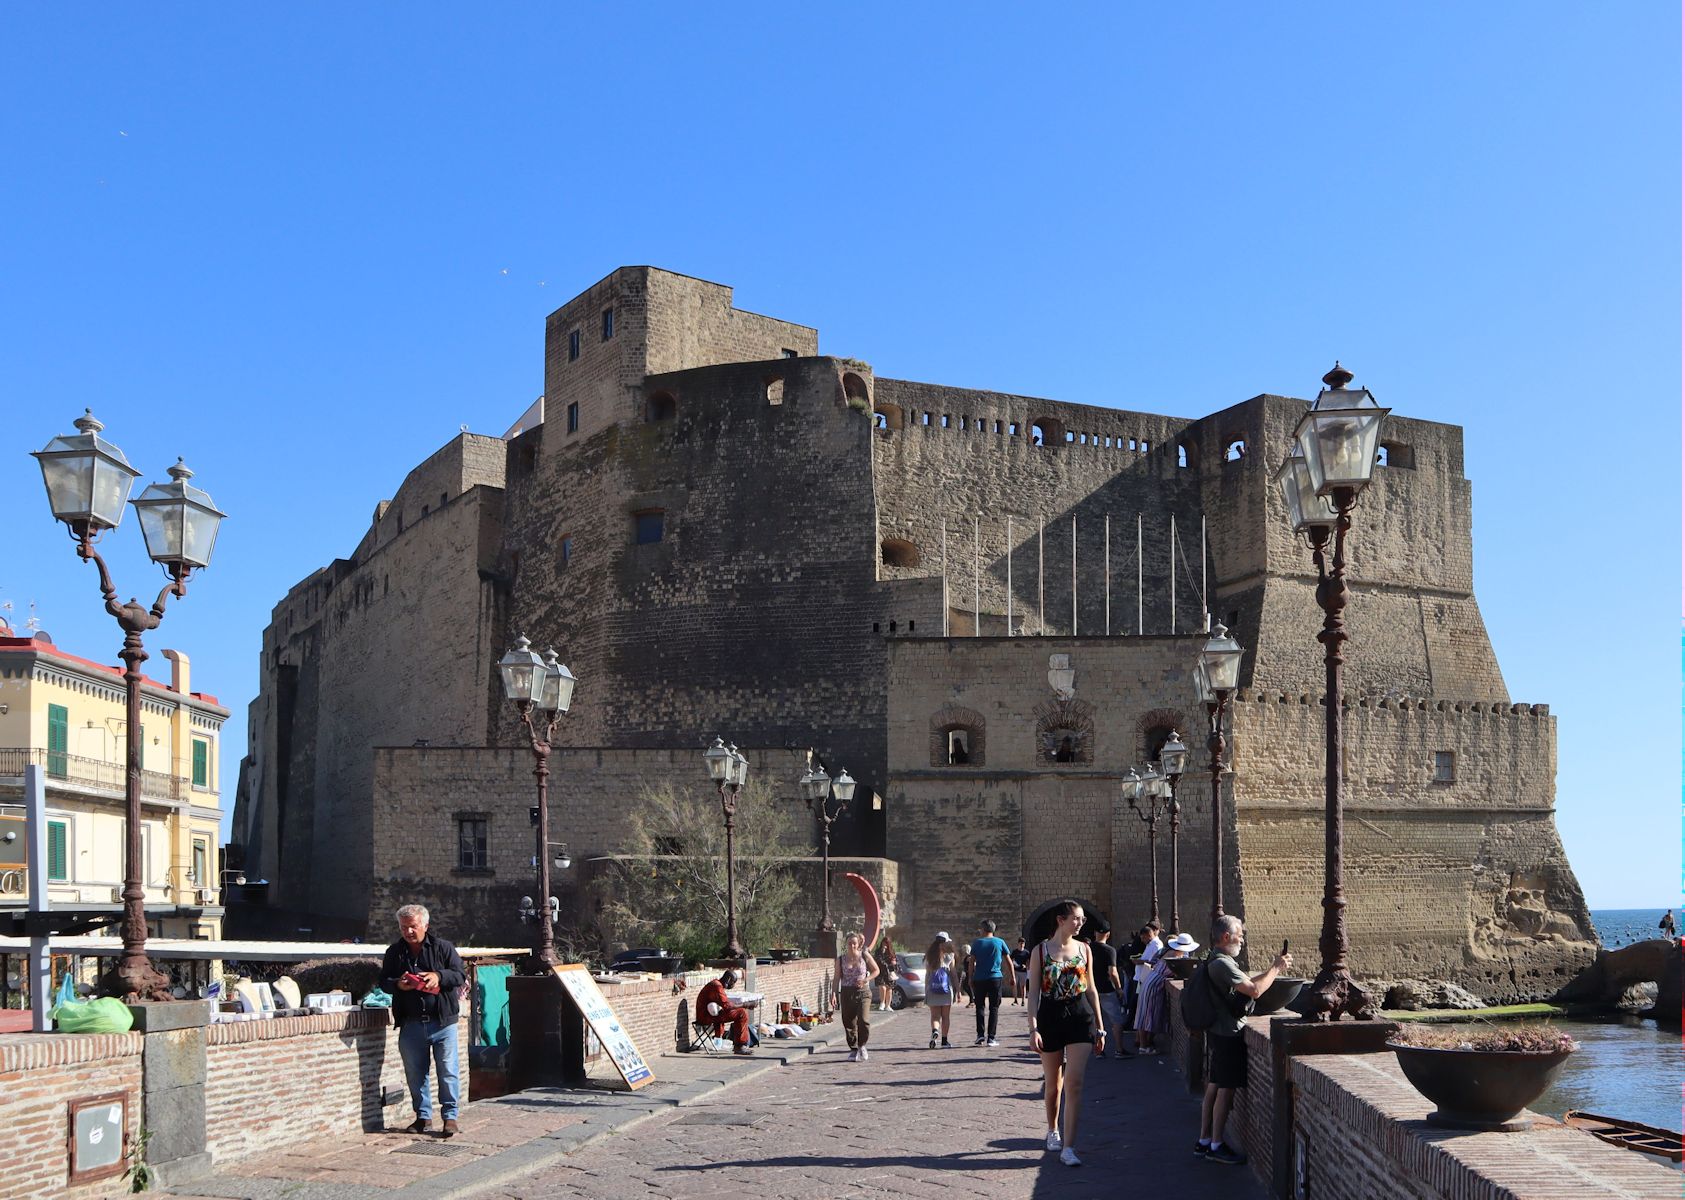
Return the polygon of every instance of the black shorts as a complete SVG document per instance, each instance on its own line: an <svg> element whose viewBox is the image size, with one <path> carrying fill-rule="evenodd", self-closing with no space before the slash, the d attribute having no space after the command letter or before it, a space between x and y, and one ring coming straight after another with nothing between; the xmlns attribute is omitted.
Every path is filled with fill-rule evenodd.
<svg viewBox="0 0 1685 1200"><path fill-rule="evenodd" d="M1042 1053L1059 1052L1068 1046L1078 1044L1091 1044L1095 1038L1095 1032L1092 1005L1087 995L1070 1000L1042 1000L1036 1011L1036 1028L1042 1039Z"/></svg>
<svg viewBox="0 0 1685 1200"><path fill-rule="evenodd" d="M1205 1039L1206 1051L1206 1081L1220 1089L1246 1088L1248 1060L1244 1035L1228 1036L1218 1035L1208 1032Z"/></svg>

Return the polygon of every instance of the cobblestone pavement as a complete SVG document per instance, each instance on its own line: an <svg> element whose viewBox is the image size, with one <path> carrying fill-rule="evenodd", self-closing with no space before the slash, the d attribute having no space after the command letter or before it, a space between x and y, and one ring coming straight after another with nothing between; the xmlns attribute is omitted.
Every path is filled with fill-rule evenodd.
<svg viewBox="0 0 1685 1200"><path fill-rule="evenodd" d="M929 1050L922 1008L876 1026L868 1063L849 1063L840 1045L614 1135L493 1193L516 1200L731 1196L736 1200L909 1196L1058 1197L1064 1200L1127 1194L1136 1186L1161 1194L1216 1200L1260 1200L1264 1193L1247 1168L1206 1163L1192 1153L1198 1122L1198 1103L1163 1057L1095 1062L1090 1065L1078 1145L1084 1166L1069 1168L1045 1151L1039 1065L1024 1036L1024 1009L1007 1005L1000 1014L1007 1041L996 1050L962 1044L948 1050ZM971 1032L971 1011L954 1013L954 1033Z"/></svg>

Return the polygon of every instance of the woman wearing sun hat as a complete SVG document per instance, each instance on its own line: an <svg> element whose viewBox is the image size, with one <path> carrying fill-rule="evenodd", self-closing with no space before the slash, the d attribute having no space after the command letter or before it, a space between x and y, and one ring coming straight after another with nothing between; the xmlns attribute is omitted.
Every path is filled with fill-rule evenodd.
<svg viewBox="0 0 1685 1200"><path fill-rule="evenodd" d="M1137 1052L1145 1054L1159 1053L1153 1046L1154 1034L1171 1032L1166 1003L1167 990L1166 981L1169 976L1168 960L1175 958L1183 958L1199 948L1199 943L1184 931L1165 943L1164 951L1143 985L1138 1007L1136 1027Z"/></svg>

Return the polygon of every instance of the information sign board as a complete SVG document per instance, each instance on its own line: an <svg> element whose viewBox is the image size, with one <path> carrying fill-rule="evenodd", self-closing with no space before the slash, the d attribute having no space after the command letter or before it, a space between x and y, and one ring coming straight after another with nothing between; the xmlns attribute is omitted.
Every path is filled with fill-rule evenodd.
<svg viewBox="0 0 1685 1200"><path fill-rule="evenodd" d="M634 1090L653 1081L653 1073L584 964L564 964L554 967L556 975L584 1017L590 1030L600 1043L629 1087Z"/></svg>

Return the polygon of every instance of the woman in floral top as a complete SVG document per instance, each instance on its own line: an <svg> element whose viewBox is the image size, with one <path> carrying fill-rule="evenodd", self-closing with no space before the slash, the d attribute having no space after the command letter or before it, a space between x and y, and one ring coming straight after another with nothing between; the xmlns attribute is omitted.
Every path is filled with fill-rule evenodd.
<svg viewBox="0 0 1685 1200"><path fill-rule="evenodd" d="M1091 966L1088 947L1076 938L1086 917L1080 903L1069 899L1052 909L1057 922L1055 934L1032 950L1029 968L1029 1010L1032 1044L1041 1056L1044 1073L1044 1100L1047 1125L1046 1149L1059 1152L1066 1166L1080 1166L1075 1144L1083 1080L1091 1051L1104 1054L1105 1033L1097 993L1090 978ZM1060 1126L1061 1105L1063 1109L1063 1135Z"/></svg>

